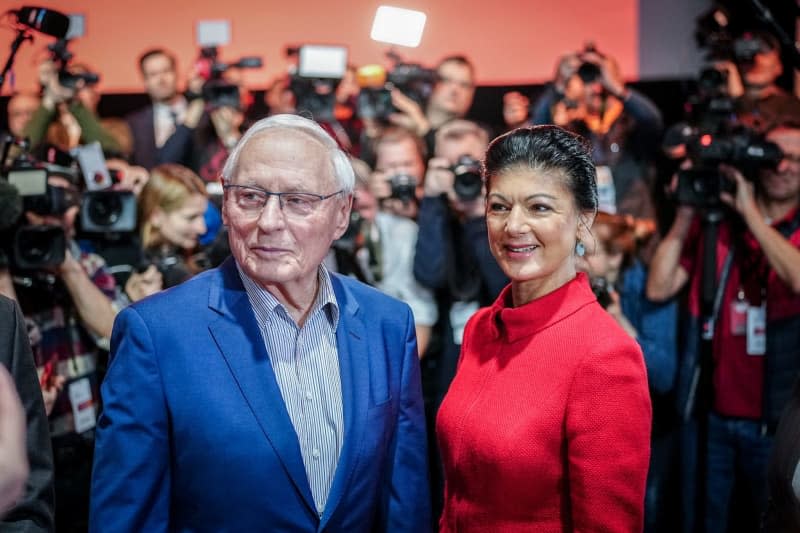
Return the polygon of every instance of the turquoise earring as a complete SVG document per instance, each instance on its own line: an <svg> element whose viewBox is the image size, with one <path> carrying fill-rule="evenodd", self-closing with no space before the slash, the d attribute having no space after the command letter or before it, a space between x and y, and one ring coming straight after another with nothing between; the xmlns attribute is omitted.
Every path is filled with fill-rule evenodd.
<svg viewBox="0 0 800 533"><path fill-rule="evenodd" d="M586 250L584 244L579 240L578 239L575 249L576 254L580 257L584 257Z"/></svg>

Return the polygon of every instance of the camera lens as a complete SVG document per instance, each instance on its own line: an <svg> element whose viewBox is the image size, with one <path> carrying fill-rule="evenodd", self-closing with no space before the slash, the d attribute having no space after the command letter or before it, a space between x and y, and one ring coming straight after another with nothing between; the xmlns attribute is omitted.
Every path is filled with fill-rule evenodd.
<svg viewBox="0 0 800 533"><path fill-rule="evenodd" d="M577 73L578 75L584 83L592 83L601 77L601 73L600 69L596 64L588 62L583 62L578 69Z"/></svg>
<svg viewBox="0 0 800 533"><path fill-rule="evenodd" d="M90 220L95 224L99 226L111 226L119 220L123 208L121 198L117 195L112 193L110 194L96 194L87 205Z"/></svg>
<svg viewBox="0 0 800 533"><path fill-rule="evenodd" d="M480 194L482 190L482 178L479 161L476 160L469 156L461 156L456 164L451 168L455 176L453 186L456 194L460 199L468 201L476 199Z"/></svg>
<svg viewBox="0 0 800 533"><path fill-rule="evenodd" d="M27 226L19 229L15 235L14 254L18 267L26 269L36 269L60 264L64 260L66 245L66 238L62 228L55 226Z"/></svg>
<svg viewBox="0 0 800 533"><path fill-rule="evenodd" d="M401 200L404 203L408 203L416 199L416 179L412 176L404 174L393 175L389 180L391 185L391 197Z"/></svg>

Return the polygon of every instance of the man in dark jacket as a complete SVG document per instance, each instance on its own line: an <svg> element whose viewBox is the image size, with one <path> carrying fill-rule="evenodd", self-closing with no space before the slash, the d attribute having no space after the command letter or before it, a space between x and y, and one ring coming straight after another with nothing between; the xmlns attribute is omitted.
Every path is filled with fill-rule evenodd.
<svg viewBox="0 0 800 533"><path fill-rule="evenodd" d="M38 378L23 316L13 300L0 295L0 361L9 371L14 381L24 408L27 422L27 455L30 468L30 472L23 496L0 520L0 530L7 532L46 532L54 530L54 517L53 460L47 419Z"/></svg>

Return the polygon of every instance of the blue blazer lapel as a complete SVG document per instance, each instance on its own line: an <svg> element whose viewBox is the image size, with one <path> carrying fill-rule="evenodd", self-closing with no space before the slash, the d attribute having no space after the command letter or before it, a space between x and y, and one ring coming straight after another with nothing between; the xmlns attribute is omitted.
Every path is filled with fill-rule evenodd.
<svg viewBox="0 0 800 533"><path fill-rule="evenodd" d="M356 467L365 427L364 421L368 411L371 389L371 382L375 380L374 371L370 365L370 359L367 347L367 331L364 321L364 316L353 296L342 283L337 275L332 274L331 278L338 305L341 311L336 335L341 379L344 423L344 436L342 448L324 513L319 528L323 529L344 496Z"/></svg>
<svg viewBox="0 0 800 533"><path fill-rule="evenodd" d="M211 286L208 306L221 315L208 326L218 347L265 436L282 462L288 476L312 512L317 514L304 466L298 441L279 389L261 334L234 261L230 258L220 268L219 283Z"/></svg>

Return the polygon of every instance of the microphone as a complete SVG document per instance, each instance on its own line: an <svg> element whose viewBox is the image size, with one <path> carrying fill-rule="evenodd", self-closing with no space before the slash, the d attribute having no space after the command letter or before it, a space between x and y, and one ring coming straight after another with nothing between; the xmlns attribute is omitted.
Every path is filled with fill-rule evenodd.
<svg viewBox="0 0 800 533"><path fill-rule="evenodd" d="M25 6L15 11L19 23L37 31L56 38L61 39L65 38L68 32L70 24L70 20L68 16L56 11L41 7Z"/></svg>
<svg viewBox="0 0 800 533"><path fill-rule="evenodd" d="M22 214L23 210L23 206L22 199L16 187L0 177L0 231L7 229L13 226Z"/></svg>

